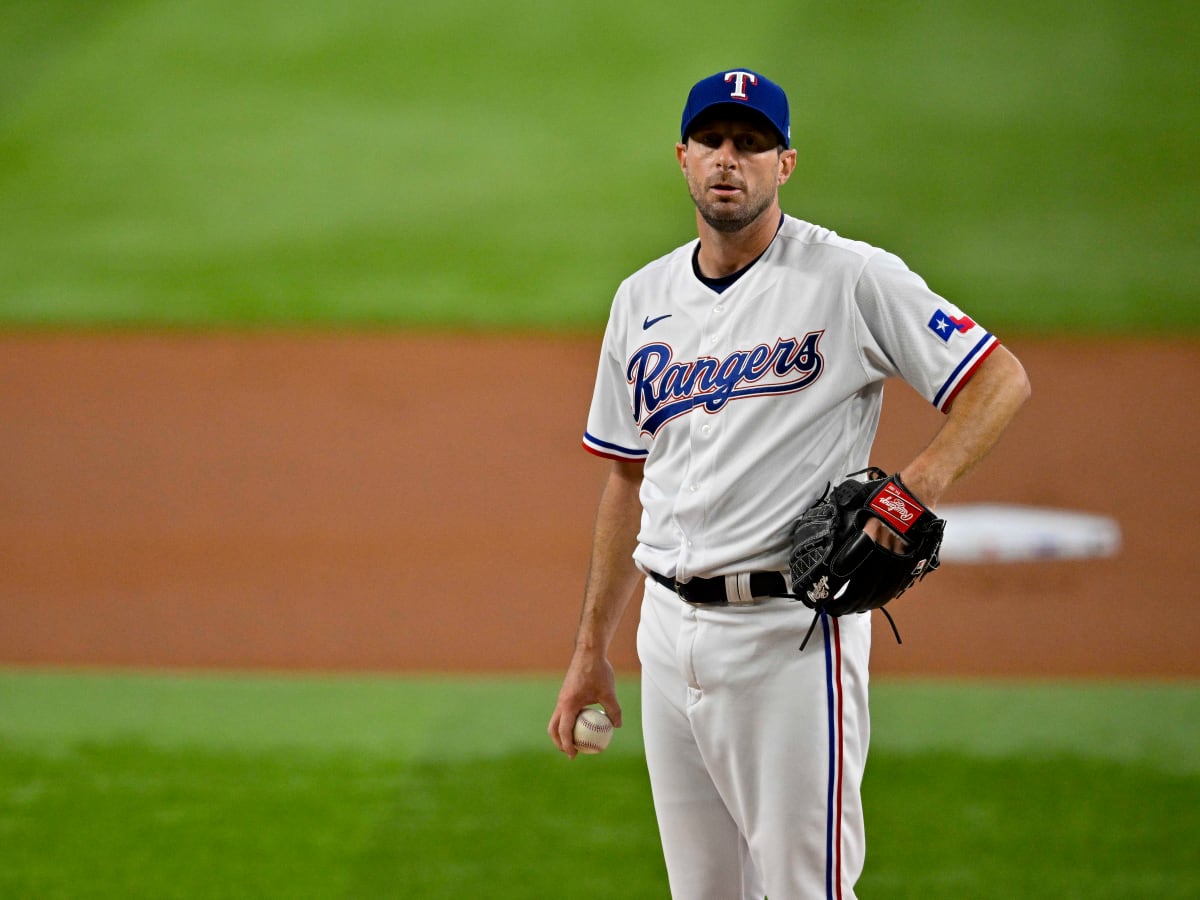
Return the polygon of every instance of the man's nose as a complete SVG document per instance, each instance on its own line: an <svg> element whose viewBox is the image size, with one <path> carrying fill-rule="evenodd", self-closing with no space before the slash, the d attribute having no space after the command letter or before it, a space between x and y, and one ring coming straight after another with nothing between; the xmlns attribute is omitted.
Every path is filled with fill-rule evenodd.
<svg viewBox="0 0 1200 900"><path fill-rule="evenodd" d="M727 167L735 166L737 156L735 144L733 138L728 138L722 142L717 151L717 160L718 164Z"/></svg>

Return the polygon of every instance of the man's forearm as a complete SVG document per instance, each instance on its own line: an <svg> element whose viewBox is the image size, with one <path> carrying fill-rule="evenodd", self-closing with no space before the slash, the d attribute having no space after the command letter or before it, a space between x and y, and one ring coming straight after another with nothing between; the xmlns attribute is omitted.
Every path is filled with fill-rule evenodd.
<svg viewBox="0 0 1200 900"><path fill-rule="evenodd" d="M592 553L576 644L577 651L606 653L625 609L641 576L632 559L640 525L641 509L639 495L642 465L635 463L614 463L599 502L593 534Z"/></svg>
<svg viewBox="0 0 1200 900"><path fill-rule="evenodd" d="M1029 381L1019 361L1005 347L997 347L955 399L944 424L928 447L901 472L902 481L928 505L936 505L952 484L972 469L992 448L1030 394Z"/></svg>

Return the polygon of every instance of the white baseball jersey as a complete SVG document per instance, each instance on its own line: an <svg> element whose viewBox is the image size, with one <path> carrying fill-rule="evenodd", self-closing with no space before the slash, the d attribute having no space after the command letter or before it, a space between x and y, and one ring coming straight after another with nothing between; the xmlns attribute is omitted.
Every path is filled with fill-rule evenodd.
<svg viewBox="0 0 1200 900"><path fill-rule="evenodd" d="M612 305L584 440L585 449L604 457L645 462L641 496L643 514L635 560L641 568L681 580L750 571L787 569L789 528L797 516L825 487L866 466L878 422L885 377L900 376L939 409L946 410L959 389L996 344L996 339L928 286L895 255L786 215L778 233L764 254L723 294L703 284L693 271L694 240L643 268L621 284Z"/></svg>

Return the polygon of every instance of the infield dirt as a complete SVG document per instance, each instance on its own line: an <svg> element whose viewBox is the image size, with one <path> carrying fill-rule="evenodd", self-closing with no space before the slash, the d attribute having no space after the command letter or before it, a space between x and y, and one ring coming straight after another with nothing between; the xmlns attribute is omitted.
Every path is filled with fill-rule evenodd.
<svg viewBox="0 0 1200 900"><path fill-rule="evenodd" d="M10 334L0 337L0 664L316 670L560 672L568 661L586 566L593 509L606 465L579 447L600 337L576 338L315 334ZM991 457L953 491L947 502L1007 502L1102 513L1118 520L1125 540L1119 556L1100 560L945 566L894 608L905 643L897 646L877 615L874 673L1006 676L1200 677L1200 610L1192 520L1200 495L1190 470L1198 440L1195 397L1200 396L1200 344L1191 341L1009 341L1031 375L1034 397ZM930 438L941 417L905 386L890 385L874 463L897 469ZM635 669L633 605L618 636L613 663Z"/></svg>

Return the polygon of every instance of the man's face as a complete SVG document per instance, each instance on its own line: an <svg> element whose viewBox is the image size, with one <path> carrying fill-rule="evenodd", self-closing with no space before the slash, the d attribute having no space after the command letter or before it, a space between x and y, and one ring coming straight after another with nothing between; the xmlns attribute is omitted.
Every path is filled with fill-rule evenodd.
<svg viewBox="0 0 1200 900"><path fill-rule="evenodd" d="M786 181L794 167L795 150L781 150L777 133L761 119L717 114L693 127L685 143L677 144L677 156L686 177L691 195L701 216L713 229L724 232L736 232L754 222L775 203L778 187Z"/></svg>

